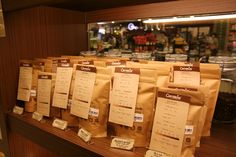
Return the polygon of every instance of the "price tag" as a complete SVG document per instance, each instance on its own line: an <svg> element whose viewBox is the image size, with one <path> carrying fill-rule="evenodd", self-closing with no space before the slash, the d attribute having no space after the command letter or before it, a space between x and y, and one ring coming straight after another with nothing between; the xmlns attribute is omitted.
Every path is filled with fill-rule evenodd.
<svg viewBox="0 0 236 157"><path fill-rule="evenodd" d="M134 122L141 122L139 123L143 122L144 116L144 115L139 113L135 113L134 120Z"/></svg>
<svg viewBox="0 0 236 157"><path fill-rule="evenodd" d="M55 119L52 124L52 126L58 128L62 130L65 130L67 128L68 122L60 119Z"/></svg>
<svg viewBox="0 0 236 157"><path fill-rule="evenodd" d="M130 139L118 138L113 138L111 144L111 146L109 147L116 148L127 150L132 150L134 146L134 139Z"/></svg>
<svg viewBox="0 0 236 157"><path fill-rule="evenodd" d="M41 121L43 119L43 115L37 112L34 112L32 116L32 118L38 121Z"/></svg>
<svg viewBox="0 0 236 157"><path fill-rule="evenodd" d="M86 130L82 128L80 129L79 130L77 135L83 140L83 141L88 142L91 140L92 134Z"/></svg>
<svg viewBox="0 0 236 157"><path fill-rule="evenodd" d="M145 157L172 157L172 156L165 153L155 151L151 150L148 150L145 155Z"/></svg>
<svg viewBox="0 0 236 157"><path fill-rule="evenodd" d="M24 110L22 107L16 106L13 108L13 113L20 115L22 115Z"/></svg>
<svg viewBox="0 0 236 157"><path fill-rule="evenodd" d="M91 116L98 117L99 115L99 109L94 108L90 107L89 112L90 117Z"/></svg>
<svg viewBox="0 0 236 157"><path fill-rule="evenodd" d="M192 135L194 130L194 126L192 125L186 125L185 128L185 135Z"/></svg>
<svg viewBox="0 0 236 157"><path fill-rule="evenodd" d="M36 97L36 92L37 94L36 90L31 90L30 92L30 96Z"/></svg>

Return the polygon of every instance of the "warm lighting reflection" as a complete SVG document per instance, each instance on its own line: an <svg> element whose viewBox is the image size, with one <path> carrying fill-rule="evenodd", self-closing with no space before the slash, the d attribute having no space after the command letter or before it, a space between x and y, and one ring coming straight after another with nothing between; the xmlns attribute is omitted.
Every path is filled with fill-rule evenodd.
<svg viewBox="0 0 236 157"><path fill-rule="evenodd" d="M177 18L177 17L172 18L160 19L151 19L145 20L142 22L147 23L159 23L180 22L195 21L203 21L212 20L227 19L236 18L236 14L229 14L225 15L221 15L205 16L195 16L185 17L181 17Z"/></svg>

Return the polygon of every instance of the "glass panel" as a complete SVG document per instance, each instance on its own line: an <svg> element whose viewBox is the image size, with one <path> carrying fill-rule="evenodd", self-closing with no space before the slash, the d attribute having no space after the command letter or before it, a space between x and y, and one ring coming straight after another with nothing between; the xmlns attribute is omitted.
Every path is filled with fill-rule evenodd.
<svg viewBox="0 0 236 157"><path fill-rule="evenodd" d="M90 50L94 50L99 53L103 53L106 55L115 56L130 53L135 53L136 56L150 56L148 55L139 55L145 53L149 53L152 59L154 58L159 60L157 56L160 56L164 54L180 54L187 55L190 60L199 60L199 58L206 56L207 59L209 56L228 55L236 55L236 15L231 13L232 17L226 14L220 15L224 19L218 19L218 15L207 15L184 17L171 17L168 19L160 19L163 21L153 22L149 22L152 20L140 20L122 21L95 23L88 24L89 32L89 46ZM211 20L206 20L205 16L211 16ZM177 22L170 21L172 19L176 20Z"/></svg>

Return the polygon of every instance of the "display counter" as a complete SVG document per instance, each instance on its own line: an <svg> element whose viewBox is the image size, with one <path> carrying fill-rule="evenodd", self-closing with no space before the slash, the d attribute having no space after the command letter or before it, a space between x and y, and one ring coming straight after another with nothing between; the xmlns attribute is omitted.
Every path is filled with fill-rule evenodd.
<svg viewBox="0 0 236 157"><path fill-rule="evenodd" d="M111 138L93 138L90 144L83 142L77 135L77 130L70 128L64 131L52 127L52 120L47 119L40 122L32 119L32 114L28 113L24 113L23 115L17 115L12 113L8 113L8 125L11 131L20 134L25 137L38 144L56 153L60 156L66 156L75 157L82 156L84 157L101 156L111 157L115 156L136 157L143 157L147 149L143 148L136 148L132 151L127 151L116 149L110 148ZM232 157L236 156L236 152L235 148L236 144L236 135L235 137L236 125L234 124L213 124L211 137L203 138L201 141L201 148L198 148L195 154L196 157L209 157L213 156L218 157L223 156L228 157Z"/></svg>

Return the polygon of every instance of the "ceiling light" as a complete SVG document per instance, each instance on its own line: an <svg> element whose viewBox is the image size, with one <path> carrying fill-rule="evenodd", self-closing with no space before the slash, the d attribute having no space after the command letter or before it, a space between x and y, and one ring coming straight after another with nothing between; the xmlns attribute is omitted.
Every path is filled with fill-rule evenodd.
<svg viewBox="0 0 236 157"><path fill-rule="evenodd" d="M139 20L139 22L143 20L139 19L137 19L138 22Z"/></svg>
<svg viewBox="0 0 236 157"><path fill-rule="evenodd" d="M176 22L180 22L195 21L204 21L211 20L226 19L236 18L236 14L228 14L226 15L220 15L204 16L195 16L185 17L175 18L177 17L173 18L160 19L146 20L142 22L146 23L161 23Z"/></svg>
<svg viewBox="0 0 236 157"><path fill-rule="evenodd" d="M98 26L99 25L107 24L105 22L97 22Z"/></svg>
<svg viewBox="0 0 236 157"><path fill-rule="evenodd" d="M112 21L113 24L116 22Z"/></svg>

